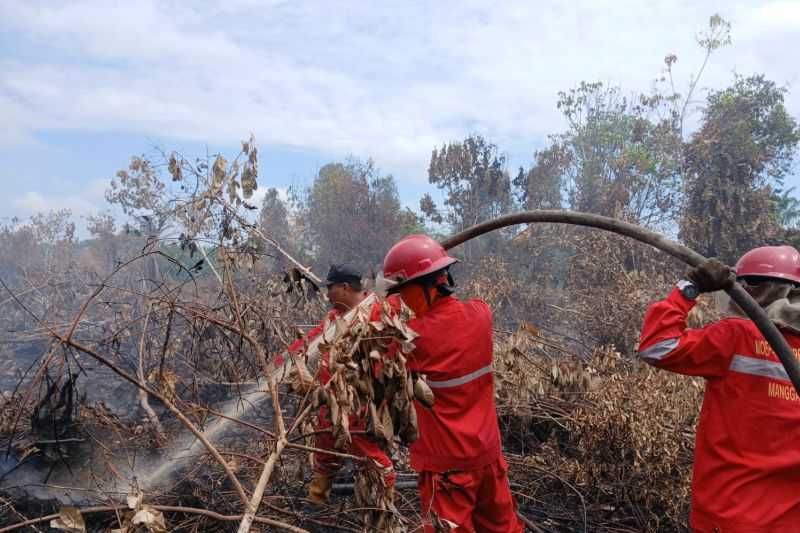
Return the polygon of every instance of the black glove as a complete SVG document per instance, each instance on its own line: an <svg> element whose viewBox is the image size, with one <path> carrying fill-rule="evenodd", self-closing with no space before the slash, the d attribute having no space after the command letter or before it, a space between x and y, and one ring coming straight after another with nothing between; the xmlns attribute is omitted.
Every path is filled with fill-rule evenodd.
<svg viewBox="0 0 800 533"><path fill-rule="evenodd" d="M728 289L732 287L736 279L736 274L733 269L717 260L712 258L705 261L700 265L689 270L685 277L692 282L697 288L702 293Z"/></svg>

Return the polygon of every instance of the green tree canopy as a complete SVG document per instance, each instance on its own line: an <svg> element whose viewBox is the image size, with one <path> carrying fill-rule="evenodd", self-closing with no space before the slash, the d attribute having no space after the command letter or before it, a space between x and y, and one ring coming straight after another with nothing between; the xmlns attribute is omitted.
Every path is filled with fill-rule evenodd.
<svg viewBox="0 0 800 533"><path fill-rule="evenodd" d="M364 162L354 160L346 163L330 163L321 168L312 186L294 197L299 216L298 222L302 227L303 243L308 254L313 258L316 267L321 273L331 263L347 262L368 270L379 268L386 252L399 239L414 228L417 222L416 216L401 207L395 180L391 175L382 175L371 160Z"/></svg>
<svg viewBox="0 0 800 533"><path fill-rule="evenodd" d="M527 208L556 208L562 206L562 199L570 209L629 219L650 226L663 225L673 218L679 204L680 182L678 167L681 143L672 115L662 113L667 101L658 95L625 97L618 88L583 82L577 87L559 94L558 106L569 125L565 132L551 137L549 146L535 153L533 165L529 171L520 173L514 181L520 199Z"/></svg>
<svg viewBox="0 0 800 533"><path fill-rule="evenodd" d="M778 206L773 198L773 188L782 186L784 178L791 166L800 135L796 121L787 113L783 103L785 90L761 75L746 77L737 76L732 86L709 94L700 127L688 144L686 152L686 206L680 229L681 238L690 246L706 256L714 256L731 263L749 249L780 239L782 234Z"/></svg>

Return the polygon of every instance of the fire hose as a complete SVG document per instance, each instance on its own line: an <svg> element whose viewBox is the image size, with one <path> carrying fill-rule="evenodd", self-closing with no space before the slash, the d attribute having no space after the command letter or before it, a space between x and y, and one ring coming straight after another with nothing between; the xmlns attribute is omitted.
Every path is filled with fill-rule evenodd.
<svg viewBox="0 0 800 533"><path fill-rule="evenodd" d="M503 216L475 225L448 238L441 243L445 249L453 248L467 241L494 230L517 224L552 223L575 225L595 228L618 234L652 246L694 267L699 265L707 259L702 255L655 232L633 224L600 215L578 212L550 210L520 212ZM735 283L733 287L726 291L730 297L755 324L778 357L796 391L800 396L800 365L792 349L778 329L769 319L764 311L739 283Z"/></svg>

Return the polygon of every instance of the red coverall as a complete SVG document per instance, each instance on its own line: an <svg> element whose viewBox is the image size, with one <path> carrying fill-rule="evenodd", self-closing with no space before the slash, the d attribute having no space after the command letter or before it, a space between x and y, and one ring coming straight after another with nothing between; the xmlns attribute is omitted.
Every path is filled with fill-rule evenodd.
<svg viewBox="0 0 800 533"><path fill-rule="evenodd" d="M639 356L652 365L674 372L706 378L705 393L696 435L692 496L691 527L697 532L756 533L800 531L800 402L779 360L751 321L740 318L728 318L698 330L686 330L686 316L695 304L675 288L666 299L651 306L646 313L639 350ZM800 336L784 331L785 337L797 355L800 351Z"/></svg>
<svg viewBox="0 0 800 533"><path fill-rule="evenodd" d="M349 449L343 451L352 455L372 459L382 467L384 475L384 484L388 487L394 485L396 477L391 460L376 442L372 441L364 435L353 433ZM333 308L319 325L308 331L306 335L289 346L288 351L293 352L301 351L312 341L323 332L326 322L335 320L342 312ZM342 465L342 458L325 453L315 452L314 458L315 472L333 477ZM323 432L316 435L316 448L334 450L335 441L331 432ZM331 377L328 365L329 361L328 352L321 354L319 377L321 384L327 384ZM327 406L321 405L318 415L319 422L318 426L319 430L330 428L332 424L328 412ZM349 426L351 431L364 431L366 426L366 419L362 415L356 418L351 416Z"/></svg>
<svg viewBox="0 0 800 533"><path fill-rule="evenodd" d="M508 466L502 454L498 421L495 407L492 368L493 349L492 338L492 314L487 304L479 300L462 301L450 296L438 299L424 315L410 321L409 326L420 335L415 341L415 349L408 361L409 368L424 375L435 396L435 406L430 410L415 402L419 428L419 439L411 445L411 465L419 474L419 489L423 514L426 518L426 531L432 531L429 511L434 511L439 518L456 524L459 531L517 532L523 530L509 486L507 475Z"/></svg>

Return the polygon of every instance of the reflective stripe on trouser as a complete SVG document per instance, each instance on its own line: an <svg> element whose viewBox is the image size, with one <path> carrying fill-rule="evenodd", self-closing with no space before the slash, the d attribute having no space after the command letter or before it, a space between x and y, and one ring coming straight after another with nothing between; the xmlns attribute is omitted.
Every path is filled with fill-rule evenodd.
<svg viewBox="0 0 800 533"><path fill-rule="evenodd" d="M475 470L463 471L452 471L441 473L426 471L420 472L419 485L420 500L426 533L435 531L434 523L452 524L456 533L479 531L493 533L522 533L523 527L516 513L516 505L510 490L505 459L501 457L498 461Z"/></svg>
<svg viewBox="0 0 800 533"><path fill-rule="evenodd" d="M447 380L438 381L426 379L428 386L433 389L438 388L451 388L466 384L492 372L492 367L489 365L460 377Z"/></svg>

